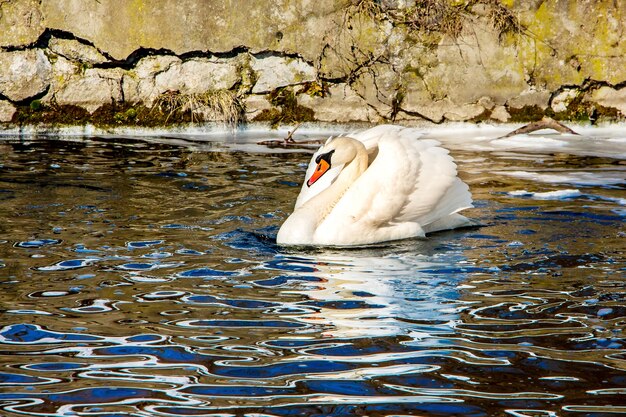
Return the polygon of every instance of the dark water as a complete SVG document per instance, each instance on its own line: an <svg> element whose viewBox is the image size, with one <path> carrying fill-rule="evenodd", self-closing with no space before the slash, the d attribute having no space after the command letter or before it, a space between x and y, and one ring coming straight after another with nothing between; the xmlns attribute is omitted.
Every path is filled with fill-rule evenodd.
<svg viewBox="0 0 626 417"><path fill-rule="evenodd" d="M121 139L25 140L6 138L0 142L0 415L73 416L353 416L411 415L434 416L604 416L626 411L626 280L625 231L626 165L618 158L552 154L536 155L455 150L462 177L470 184L477 205L466 214L481 221L484 227L436 234L428 238L353 250L285 250L274 245L276 230L293 205L310 153L243 152L213 144L192 146ZM551 177L532 177L538 170Z"/></svg>

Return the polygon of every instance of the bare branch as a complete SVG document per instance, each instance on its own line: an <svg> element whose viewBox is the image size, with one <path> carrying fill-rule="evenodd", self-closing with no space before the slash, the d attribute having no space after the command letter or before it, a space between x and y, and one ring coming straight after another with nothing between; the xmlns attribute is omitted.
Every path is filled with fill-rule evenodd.
<svg viewBox="0 0 626 417"><path fill-rule="evenodd" d="M549 117L545 117L539 121L534 122L530 123L511 132L506 135L502 136L501 138L509 137L521 134L525 134L544 129L552 129L560 133L565 134L571 134L578 135L578 133L561 123Z"/></svg>

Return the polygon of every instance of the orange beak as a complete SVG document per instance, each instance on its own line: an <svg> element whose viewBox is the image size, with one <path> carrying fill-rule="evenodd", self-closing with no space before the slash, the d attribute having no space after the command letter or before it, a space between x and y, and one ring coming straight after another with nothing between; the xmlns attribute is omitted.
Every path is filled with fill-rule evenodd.
<svg viewBox="0 0 626 417"><path fill-rule="evenodd" d="M325 160L326 159L320 159L315 171L314 172L307 182L307 186L310 187L320 178L327 172L330 167L330 163Z"/></svg>

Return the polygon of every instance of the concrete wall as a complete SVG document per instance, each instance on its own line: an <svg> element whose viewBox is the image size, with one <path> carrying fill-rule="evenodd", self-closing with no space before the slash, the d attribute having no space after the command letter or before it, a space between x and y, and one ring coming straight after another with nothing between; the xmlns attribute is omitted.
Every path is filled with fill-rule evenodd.
<svg viewBox="0 0 626 417"><path fill-rule="evenodd" d="M153 106L164 93L175 92L183 97L225 90L242 105L247 120L294 121L300 119L331 122L430 121L515 121L538 119L544 114L567 120L623 119L626 111L626 9L613 0L534 0L475 0L470 2L397 0L261 0L252 2L245 0L1 0L0 5L0 122L16 123L18 112L40 108L38 103L50 109L74 104L92 113L105 106Z"/></svg>

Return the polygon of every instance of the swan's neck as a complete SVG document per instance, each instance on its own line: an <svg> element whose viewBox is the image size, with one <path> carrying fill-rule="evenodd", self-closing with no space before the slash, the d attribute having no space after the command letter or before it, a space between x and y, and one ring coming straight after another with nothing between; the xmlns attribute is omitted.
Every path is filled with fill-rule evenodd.
<svg viewBox="0 0 626 417"><path fill-rule="evenodd" d="M348 189L368 167L368 155L363 145L354 139L355 157L341 171L336 180L326 189L313 198L303 206L315 220L315 226L320 224L332 210Z"/></svg>
<svg viewBox="0 0 626 417"><path fill-rule="evenodd" d="M277 235L278 244L308 244L313 243L313 237L316 229L329 214L348 189L368 167L368 155L363 143L350 138L355 151L355 158L348 162L331 185L296 209L283 224Z"/></svg>

